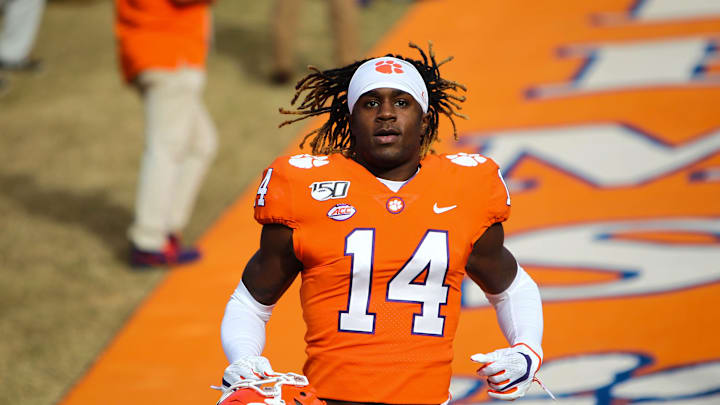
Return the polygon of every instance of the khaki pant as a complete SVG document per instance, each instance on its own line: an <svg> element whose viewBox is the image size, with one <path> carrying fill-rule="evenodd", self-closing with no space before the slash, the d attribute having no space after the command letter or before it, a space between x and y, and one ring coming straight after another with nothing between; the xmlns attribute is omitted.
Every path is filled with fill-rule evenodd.
<svg viewBox="0 0 720 405"><path fill-rule="evenodd" d="M329 4L329 17L334 38L334 49L336 62L343 66L354 62L360 55L358 37L358 13L356 0L326 0ZM296 34L297 20L302 4L302 0L276 0L275 4L272 24L273 32L273 67L276 72L293 72L294 38Z"/></svg>
<svg viewBox="0 0 720 405"><path fill-rule="evenodd" d="M188 221L203 179L217 149L216 129L205 107L202 97L205 80L205 71L189 68L182 68L174 71L152 70L142 72L137 81L144 102L145 124L145 150L142 160L136 202L135 219L128 232L131 240L138 247L145 250L162 250L169 233L179 233Z"/></svg>
<svg viewBox="0 0 720 405"><path fill-rule="evenodd" d="M0 60L12 63L20 63L27 59L31 51L42 17L45 5L45 0L0 0L0 8L4 8L3 27L2 32L0 32Z"/></svg>

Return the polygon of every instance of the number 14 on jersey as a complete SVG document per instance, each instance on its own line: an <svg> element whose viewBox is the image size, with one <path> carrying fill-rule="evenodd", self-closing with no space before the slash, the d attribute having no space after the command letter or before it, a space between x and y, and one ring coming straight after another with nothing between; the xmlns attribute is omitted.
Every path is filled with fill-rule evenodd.
<svg viewBox="0 0 720 405"><path fill-rule="evenodd" d="M448 288L444 283L448 268L448 232L439 230L428 230L425 234L412 255L387 284L386 302L416 303L421 305L421 312L413 315L411 334L442 336L444 331L444 316L440 315L441 305L447 304ZM368 311L372 290L372 277L373 277L375 229L357 228L348 234L345 240L345 256L351 256L351 277L347 310L339 312L339 330L343 332L374 333L376 314ZM427 270L425 281L421 283L415 281L422 272Z"/></svg>

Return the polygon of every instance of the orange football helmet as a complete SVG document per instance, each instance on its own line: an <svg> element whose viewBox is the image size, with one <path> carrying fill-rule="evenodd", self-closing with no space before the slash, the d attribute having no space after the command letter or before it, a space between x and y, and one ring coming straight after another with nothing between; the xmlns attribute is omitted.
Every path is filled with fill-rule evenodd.
<svg viewBox="0 0 720 405"><path fill-rule="evenodd" d="M258 380L244 380L223 390L223 394L217 404L218 405L326 405L325 401L319 399L314 389L310 386L306 377L292 373L278 374Z"/></svg>

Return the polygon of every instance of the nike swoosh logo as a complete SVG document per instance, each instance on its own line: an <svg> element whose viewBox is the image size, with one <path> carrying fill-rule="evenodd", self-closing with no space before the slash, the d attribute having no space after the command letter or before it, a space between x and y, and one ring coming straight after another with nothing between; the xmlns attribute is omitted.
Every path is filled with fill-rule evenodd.
<svg viewBox="0 0 720 405"><path fill-rule="evenodd" d="M436 202L433 207L433 211L437 214L440 214L451 210L457 207L457 205L455 205L444 207L438 207Z"/></svg>
<svg viewBox="0 0 720 405"><path fill-rule="evenodd" d="M518 352L520 354L524 357L527 363L527 367L525 372L523 376L520 377L506 386L502 388L502 392L513 386L528 379L529 377L530 370L532 363L532 361L530 357L524 353Z"/></svg>

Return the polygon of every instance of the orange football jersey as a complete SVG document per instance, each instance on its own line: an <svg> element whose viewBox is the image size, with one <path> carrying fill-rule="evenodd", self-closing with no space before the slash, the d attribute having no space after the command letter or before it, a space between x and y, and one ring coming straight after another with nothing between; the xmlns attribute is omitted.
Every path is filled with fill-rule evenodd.
<svg viewBox="0 0 720 405"><path fill-rule="evenodd" d="M419 171L397 192L392 191L358 163L339 154L327 156L296 155L277 158L264 173L255 201L255 218L260 224L279 223L293 228L294 253L304 266L300 294L306 325L307 360L303 370L322 398L362 402L438 404L447 400L451 373L452 345L459 318L464 267L473 244L490 225L507 219L510 209L510 199L497 165L491 160L476 154L430 155L423 159Z"/></svg>

